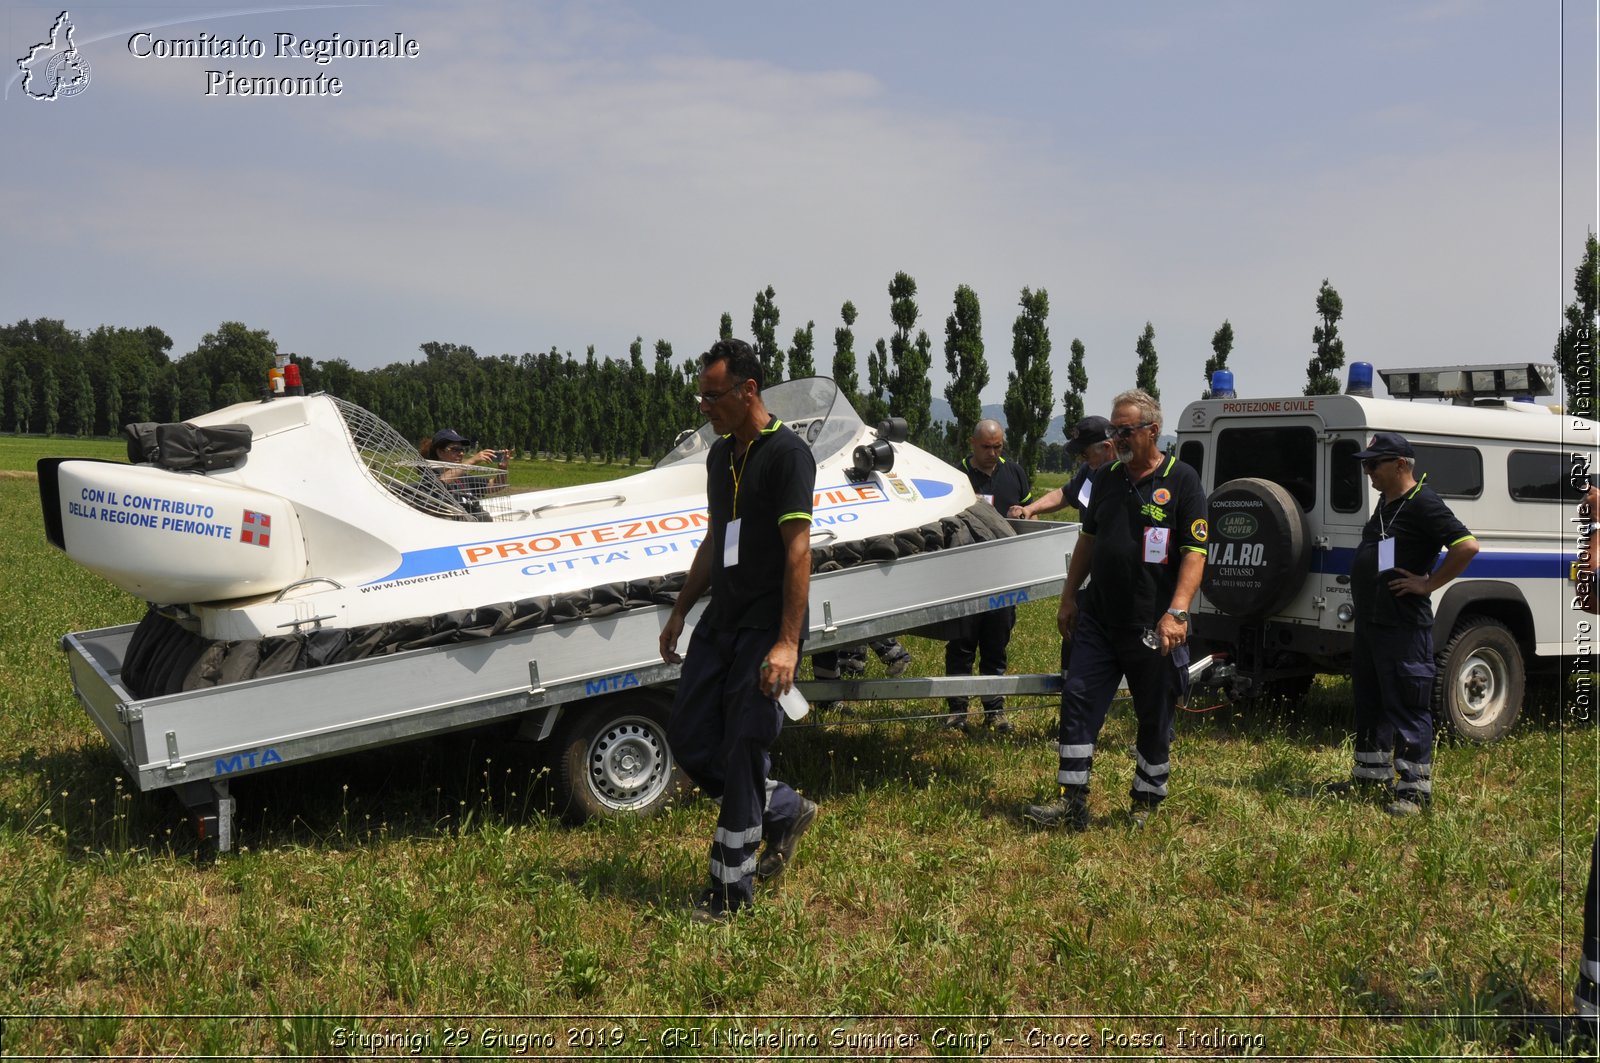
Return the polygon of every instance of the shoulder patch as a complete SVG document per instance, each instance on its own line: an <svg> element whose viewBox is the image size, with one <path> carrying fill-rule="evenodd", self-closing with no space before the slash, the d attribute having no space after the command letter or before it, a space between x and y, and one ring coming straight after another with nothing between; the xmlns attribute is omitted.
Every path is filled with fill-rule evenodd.
<svg viewBox="0 0 1600 1063"><path fill-rule="evenodd" d="M1192 522L1189 529L1191 535L1196 541L1204 543L1208 541L1208 523L1206 519L1200 518Z"/></svg>

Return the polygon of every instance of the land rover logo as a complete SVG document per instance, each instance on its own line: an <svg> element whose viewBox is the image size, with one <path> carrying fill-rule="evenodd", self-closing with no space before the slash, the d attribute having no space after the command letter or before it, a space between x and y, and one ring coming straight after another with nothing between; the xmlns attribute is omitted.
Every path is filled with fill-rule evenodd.
<svg viewBox="0 0 1600 1063"><path fill-rule="evenodd" d="M1255 517L1246 513L1235 512L1223 515L1216 523L1215 527L1218 535L1225 538L1236 539L1246 539L1255 535L1259 526Z"/></svg>

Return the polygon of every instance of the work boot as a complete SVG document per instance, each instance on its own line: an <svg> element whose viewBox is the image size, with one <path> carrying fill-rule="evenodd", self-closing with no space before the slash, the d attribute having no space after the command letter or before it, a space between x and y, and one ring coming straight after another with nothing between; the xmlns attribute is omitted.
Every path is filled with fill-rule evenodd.
<svg viewBox="0 0 1600 1063"><path fill-rule="evenodd" d="M1377 801L1390 799L1393 795L1393 785L1391 781L1350 778L1343 780L1325 783L1317 787L1318 792L1339 800L1358 800Z"/></svg>
<svg viewBox="0 0 1600 1063"><path fill-rule="evenodd" d="M1384 806L1384 812L1397 818L1406 818L1419 815L1427 810L1427 804L1421 801L1414 795L1397 795L1394 799Z"/></svg>
<svg viewBox="0 0 1600 1063"><path fill-rule="evenodd" d="M985 713L985 726L994 732L1003 735L1010 734L1015 730L1013 725L1003 710Z"/></svg>
<svg viewBox="0 0 1600 1063"><path fill-rule="evenodd" d="M890 639L879 655L885 667L887 675L892 678L900 677L905 673L912 662L912 657L909 651L896 640ZM874 651L879 648L875 644Z"/></svg>
<svg viewBox="0 0 1600 1063"><path fill-rule="evenodd" d="M788 827L782 834L768 841L759 859L755 876L763 881L782 873L792 860L798 841L811 826L818 812L818 805L802 797L800 801L800 808Z"/></svg>
<svg viewBox="0 0 1600 1063"><path fill-rule="evenodd" d="M714 888L707 888L696 900L691 910L690 917L692 923L703 925L723 925L729 923L741 909L731 909L725 906L721 891Z"/></svg>
<svg viewBox="0 0 1600 1063"><path fill-rule="evenodd" d="M1151 817L1158 807L1158 803L1147 801L1133 800L1128 815L1128 825L1135 829L1142 829L1147 826Z"/></svg>
<svg viewBox="0 0 1600 1063"><path fill-rule="evenodd" d="M1062 795L1057 801L1047 805L1027 805L1023 813L1024 818L1043 828L1062 828L1072 831L1085 831L1089 824L1089 812L1085 795L1074 792Z"/></svg>

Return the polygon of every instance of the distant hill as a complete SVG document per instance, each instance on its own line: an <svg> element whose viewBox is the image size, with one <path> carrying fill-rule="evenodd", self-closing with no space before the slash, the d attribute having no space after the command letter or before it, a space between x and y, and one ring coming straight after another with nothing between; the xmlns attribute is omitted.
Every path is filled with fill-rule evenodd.
<svg viewBox="0 0 1600 1063"><path fill-rule="evenodd" d="M1046 443L1062 443L1066 441L1063 425L1063 417L1059 413L1051 419L1043 440ZM950 405L945 399L935 396L931 403L931 416L934 421L952 422L954 419ZM984 417L994 419L1005 425L1005 416L1002 404L989 404L982 407Z"/></svg>

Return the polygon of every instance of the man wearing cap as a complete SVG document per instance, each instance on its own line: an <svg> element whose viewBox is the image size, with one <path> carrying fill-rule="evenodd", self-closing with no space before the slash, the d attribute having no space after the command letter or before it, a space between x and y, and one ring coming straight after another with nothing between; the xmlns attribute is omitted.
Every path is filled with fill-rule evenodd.
<svg viewBox="0 0 1600 1063"><path fill-rule="evenodd" d="M1414 478L1414 447L1399 433L1375 432L1367 448L1355 455L1380 497L1351 563L1351 588L1354 619L1352 682L1357 732L1351 780L1329 787L1335 793L1348 794L1364 790L1391 797L1384 810L1397 817L1423 812L1431 802L1431 763L1434 733L1431 704L1436 671L1432 635L1433 618L1430 595L1461 574L1478 550L1477 540L1433 490ZM1446 555L1436 569L1434 563L1442 548Z"/></svg>
<svg viewBox="0 0 1600 1063"><path fill-rule="evenodd" d="M451 464L434 469L434 474L469 511L478 509L478 499L504 489L507 485L508 452L484 449L468 455L474 442L452 428L438 430L430 439L425 439L419 449L424 458ZM498 470L490 475L473 474L464 467L492 463Z"/></svg>
<svg viewBox="0 0 1600 1063"><path fill-rule="evenodd" d="M1016 462L1008 462L1002 455L1005 439L1003 428L993 418L978 421L970 440L971 454L961 462L977 497L1005 515L1028 500L1030 494L1028 476ZM945 659L946 675L971 676L975 662L981 675L1004 676L1008 663L1008 644L1016 619L1016 607L1008 606L967 617L961 622L962 636L947 642ZM999 734L1009 733L1013 728L1004 711L1004 696L984 697L985 724ZM947 698L946 727L964 733L967 729L968 698Z"/></svg>
<svg viewBox="0 0 1600 1063"><path fill-rule="evenodd" d="M1122 676L1126 677L1138 724L1129 822L1139 826L1168 794L1169 758L1176 702L1187 685L1189 607L1201 584L1207 555L1206 495L1197 472L1159 449L1162 413L1154 397L1138 388L1116 396L1110 422L1119 460L1103 467L1095 476L1078 543L1073 551L1058 607L1058 629L1070 648L1059 718L1058 800L1048 805L1028 805L1022 815L1039 826L1083 830L1089 825L1088 793L1095 746Z"/></svg>
<svg viewBox="0 0 1600 1063"><path fill-rule="evenodd" d="M1031 519L1041 514L1055 512L1070 504L1082 512L1088 508L1093 473L1114 457L1114 447L1111 441L1111 425L1108 419L1092 414L1079 421L1065 449L1069 457L1082 456L1083 460L1074 475L1064 487L1053 489L1031 503L1011 507L1007 515L1014 518Z"/></svg>
<svg viewBox="0 0 1600 1063"><path fill-rule="evenodd" d="M806 628L811 555L809 541L816 465L808 445L766 409L761 396L761 364L749 343L723 339L700 357L698 406L720 438L711 446L706 460L709 533L699 547L658 642L664 660L684 663L668 727L669 749L701 791L721 803L709 860L709 881L691 914L694 922L724 922L753 903L753 879L777 876L792 859L796 844L817 815L817 806L769 776L769 747L779 734L783 712L776 699L791 689ZM692 634L686 661L675 651L689 610L709 589L713 597Z"/></svg>

